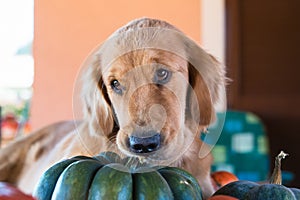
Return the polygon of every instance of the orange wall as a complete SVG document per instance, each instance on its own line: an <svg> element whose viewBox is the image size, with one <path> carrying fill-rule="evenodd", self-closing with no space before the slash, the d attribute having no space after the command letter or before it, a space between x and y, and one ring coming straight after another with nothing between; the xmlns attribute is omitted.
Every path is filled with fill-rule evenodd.
<svg viewBox="0 0 300 200"><path fill-rule="evenodd" d="M178 27L184 32L195 40L200 41L201 35L200 0L112 0L108 1L100 0L87 0L83 1L65 0L35 0L35 29L34 48L35 70L34 91L32 104L31 117L32 127L35 129L54 122L73 118L72 107L72 96L73 86L77 74L81 64L92 49L106 39L112 32L132 19L146 16L166 20Z"/></svg>

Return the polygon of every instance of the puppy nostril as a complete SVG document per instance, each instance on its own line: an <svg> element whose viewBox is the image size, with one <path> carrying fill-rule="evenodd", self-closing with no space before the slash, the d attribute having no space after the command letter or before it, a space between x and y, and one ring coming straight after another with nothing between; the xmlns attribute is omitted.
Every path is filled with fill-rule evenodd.
<svg viewBox="0 0 300 200"><path fill-rule="evenodd" d="M136 144L132 146L132 150L133 148L136 152L137 153L142 153L144 147L142 147L144 146L140 144Z"/></svg>
<svg viewBox="0 0 300 200"><path fill-rule="evenodd" d="M152 152L153 151L158 147L158 144L156 143L152 143L147 146L148 151Z"/></svg>
<svg viewBox="0 0 300 200"><path fill-rule="evenodd" d="M160 134L155 134L154 136L143 138L138 137L134 136L130 136L129 139L129 146L131 151L135 153L147 153L155 151L160 147Z"/></svg>

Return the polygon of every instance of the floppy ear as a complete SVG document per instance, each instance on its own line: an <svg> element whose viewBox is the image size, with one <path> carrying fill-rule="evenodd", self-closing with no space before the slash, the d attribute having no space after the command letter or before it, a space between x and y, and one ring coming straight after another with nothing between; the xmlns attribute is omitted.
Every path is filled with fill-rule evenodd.
<svg viewBox="0 0 300 200"><path fill-rule="evenodd" d="M189 81L197 100L199 113L199 125L206 127L210 125L215 119L215 108L219 102L220 99L224 97L225 87L225 74L224 67L212 56L207 53L198 46L193 46L189 52L189 68L188 66L189 74ZM192 104L194 103L188 102ZM194 108L192 105L192 109ZM190 111L193 112L193 110Z"/></svg>
<svg viewBox="0 0 300 200"><path fill-rule="evenodd" d="M112 110L110 101L107 93L106 88L103 82L101 70L101 60L99 54L94 54L95 58L89 65L86 70L83 76L83 80L82 93L84 108L84 119L88 120L90 133L93 134L103 134L108 137L112 134L114 126L114 122Z"/></svg>
<svg viewBox="0 0 300 200"><path fill-rule="evenodd" d="M194 91L189 91L189 95L193 95L192 94L196 95L196 99L194 100L193 101L193 97L188 97L189 100L190 112L194 112L193 114L197 114L196 111L197 112L201 115L195 117L199 117L195 119L199 120L199 125L204 126L208 126L211 122L213 118L214 114L214 110L212 101L209 90L203 79L198 71L190 64L189 65L189 81L191 88Z"/></svg>

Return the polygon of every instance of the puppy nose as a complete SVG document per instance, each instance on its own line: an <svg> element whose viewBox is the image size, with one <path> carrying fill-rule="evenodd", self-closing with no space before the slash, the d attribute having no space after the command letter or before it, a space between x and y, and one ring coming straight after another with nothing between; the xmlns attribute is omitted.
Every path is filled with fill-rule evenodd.
<svg viewBox="0 0 300 200"><path fill-rule="evenodd" d="M142 137L130 136L129 139L129 146L131 151L135 153L147 153L155 151L160 147L160 133L159 135L158 133L154 135L149 137Z"/></svg>

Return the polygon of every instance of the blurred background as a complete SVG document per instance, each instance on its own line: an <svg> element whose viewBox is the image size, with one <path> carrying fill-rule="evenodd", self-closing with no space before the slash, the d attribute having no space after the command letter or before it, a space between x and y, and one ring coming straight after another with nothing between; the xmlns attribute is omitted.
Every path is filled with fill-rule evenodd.
<svg viewBox="0 0 300 200"><path fill-rule="evenodd" d="M294 186L300 187L300 174L296 172L300 168L298 144L300 140L300 62L298 58L300 54L300 14L298 10L300 4L300 0L184 0L148 0L144 1L132 0L113 0L109 1L93 0L80 1L60 0L5 0L0 2L0 95L1 117L1 143L2 147L16 138L28 134L32 131L57 121L73 119L73 87L82 63L93 48L100 44L112 33L118 28L133 19L146 16L165 20L176 26L226 65L228 77L232 79L227 90L228 109L254 113L262 121L267 139L267 143L256 143L265 144L266 153L271 161L268 165L268 169L273 167L273 158L283 149L291 155L284 162L284 167L290 177L288 184ZM240 154L252 152L252 148L239 148ZM234 140L238 142L244 139L251 140L251 136L237 137ZM235 145L231 142L227 148L229 152L234 152L231 148Z"/></svg>

